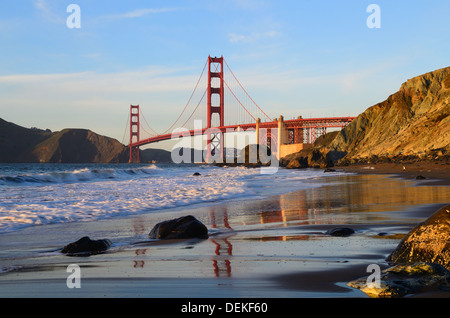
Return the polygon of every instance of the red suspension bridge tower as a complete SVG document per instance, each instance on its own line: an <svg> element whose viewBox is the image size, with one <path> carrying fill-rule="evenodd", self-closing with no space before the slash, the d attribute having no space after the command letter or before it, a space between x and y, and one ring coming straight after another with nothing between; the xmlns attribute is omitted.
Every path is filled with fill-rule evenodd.
<svg viewBox="0 0 450 318"><path fill-rule="evenodd" d="M208 71L207 94L207 129L214 127L224 127L224 87L223 56L219 57L221 58L208 56ZM207 135L207 161L210 156L217 156L217 152L219 152L220 158L224 158L224 140L222 132L212 132ZM219 122L213 122L213 117L214 113L218 115Z"/></svg>
<svg viewBox="0 0 450 318"><path fill-rule="evenodd" d="M139 115L140 111L139 109L139 105L130 105L130 132L129 153L130 157L129 158L129 163L138 163L140 162L139 153L140 151L138 146L134 147L132 146L133 142L139 142L140 140L140 124Z"/></svg>
<svg viewBox="0 0 450 318"><path fill-rule="evenodd" d="M282 116L278 119L272 119L257 105L244 88L231 70L223 56L219 57L208 56L202 72L186 105L172 125L164 132L158 133L150 127L138 105L130 105L129 126L129 163L140 163L140 146L175 138L186 137L206 136L206 151L203 150L203 137L202 138L202 159L209 163L213 161L224 162L225 156L225 133L236 132L247 132L255 129L255 139L252 143L265 145L269 147L273 145L277 149L271 149L279 159L306 147L310 147L317 137L325 133L327 128L343 128L352 121L355 117L304 118L300 116L296 119L284 120ZM172 128L177 127L182 127L183 133L174 137ZM225 119L224 105L225 93L227 94L227 118ZM196 105L189 103L198 96L202 92L204 92ZM202 80L207 76L207 82L205 86ZM200 119L201 127L195 124ZM140 123L141 117L144 121L145 126ZM145 128L149 128L153 132L148 132ZM204 101L206 95L206 106Z"/></svg>

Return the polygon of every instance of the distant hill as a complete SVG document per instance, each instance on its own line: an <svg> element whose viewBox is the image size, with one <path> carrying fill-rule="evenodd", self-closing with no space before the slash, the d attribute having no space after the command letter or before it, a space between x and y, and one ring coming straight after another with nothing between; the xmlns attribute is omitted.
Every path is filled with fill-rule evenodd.
<svg viewBox="0 0 450 318"><path fill-rule="evenodd" d="M172 162L171 156L171 152L165 150L159 149L145 149L140 151L140 159L142 163L146 163L154 161L158 163L168 163ZM127 154L128 152L128 147L127 149Z"/></svg>
<svg viewBox="0 0 450 318"><path fill-rule="evenodd" d="M400 90L390 96L384 101L369 108L352 121L348 126L339 132L328 135L315 143L314 147L286 157L282 160L284 165L321 166L339 163L343 164L347 163L382 160L402 160L402 158L433 159L450 156L450 66L415 77L402 84Z"/></svg>
<svg viewBox="0 0 450 318"><path fill-rule="evenodd" d="M89 130L81 129L66 129L54 133L49 138L38 144L27 154L32 160L35 158L40 162L63 163L106 163L127 162L128 159L127 154L126 147L115 139L99 135Z"/></svg>
<svg viewBox="0 0 450 318"><path fill-rule="evenodd" d="M28 129L0 119L0 162L5 163L33 163L37 162L44 163L127 163L129 158L128 148L115 139L100 135L85 129L66 129L56 132L34 128ZM143 162L148 162L154 160L158 162L163 161L169 157L170 161L170 152L159 150L151 149L141 151L141 157Z"/></svg>

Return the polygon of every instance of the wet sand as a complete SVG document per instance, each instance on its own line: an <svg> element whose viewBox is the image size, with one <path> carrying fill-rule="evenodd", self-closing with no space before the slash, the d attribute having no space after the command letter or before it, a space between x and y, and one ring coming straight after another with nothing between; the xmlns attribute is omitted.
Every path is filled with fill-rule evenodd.
<svg viewBox="0 0 450 318"><path fill-rule="evenodd" d="M400 177L406 180L413 180L421 183L418 185L450 185L450 162L447 160L443 160L439 161L422 161L414 162L392 163L383 163L361 164L352 165L345 167L338 167L337 170L362 174L389 174Z"/></svg>
<svg viewBox="0 0 450 318"><path fill-rule="evenodd" d="M267 298L289 299L300 298L369 298L362 291L345 286L347 282L367 275L367 265L377 264L382 268L389 266L384 260L410 229L450 202L450 186L419 183L414 180L407 180L385 174L350 174L311 181L323 186L257 200L239 200L219 203L211 206L199 205L181 209L165 210L127 217L98 221L36 226L0 236L0 297L79 298L165 298L177 299L214 298L220 299ZM157 222L189 214L194 215L209 228L210 237L205 240L148 241L147 235ZM87 257L69 257L58 253L63 246L84 236L99 239L108 238L114 243L106 253ZM71 264L77 264L81 271L80 288L67 288L68 275L67 267ZM328 229L341 226L352 227L356 233L348 237L335 237L324 234ZM439 292L415 296L449 297L449 293Z"/></svg>

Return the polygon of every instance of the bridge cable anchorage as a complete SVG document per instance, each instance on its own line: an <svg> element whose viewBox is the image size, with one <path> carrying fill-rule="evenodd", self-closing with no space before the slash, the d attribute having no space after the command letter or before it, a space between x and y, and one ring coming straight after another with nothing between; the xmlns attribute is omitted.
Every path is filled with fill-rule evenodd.
<svg viewBox="0 0 450 318"><path fill-rule="evenodd" d="M178 117L175 121L167 130L160 134L160 135L167 134L175 125L181 117L185 111L191 100L199 84L201 79L203 76L205 70L208 63L208 61L206 61L200 76L189 99L184 108Z"/></svg>
<svg viewBox="0 0 450 318"><path fill-rule="evenodd" d="M232 75L236 81L245 93L251 100L262 113L266 116L269 121L273 121L272 120L258 105L251 97L247 92L239 81L236 77L227 63L225 59L224 60L225 64Z"/></svg>

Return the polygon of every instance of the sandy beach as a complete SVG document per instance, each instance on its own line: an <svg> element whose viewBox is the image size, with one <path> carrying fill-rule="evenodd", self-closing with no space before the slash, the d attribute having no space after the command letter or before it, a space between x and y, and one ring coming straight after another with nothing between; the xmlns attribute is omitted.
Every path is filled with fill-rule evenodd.
<svg viewBox="0 0 450 318"><path fill-rule="evenodd" d="M36 226L1 235L0 242L1 273L0 278L0 298L167 298L178 299L213 298L222 299L265 298L289 299L302 298L369 298L362 291L346 286L347 282L368 275L367 268L369 264L378 264L382 269L388 266L385 259L408 231L450 201L448 170L442 170L438 183L393 176L389 170L382 171L378 169L362 169L354 173L310 181L322 186L253 201L237 200L209 205L200 205L98 221ZM149 241L147 235L156 223L188 214L195 216L207 226L210 236L204 240ZM106 253L85 257L68 257L59 252L62 247L84 236L99 239L107 238L114 243ZM80 288L69 288L67 282L70 274L67 270L70 264L77 264L81 270ZM348 237L336 237L325 234L328 229L342 226L353 228L356 232ZM420 294L415 297L449 297L449 292L434 292L427 294Z"/></svg>

